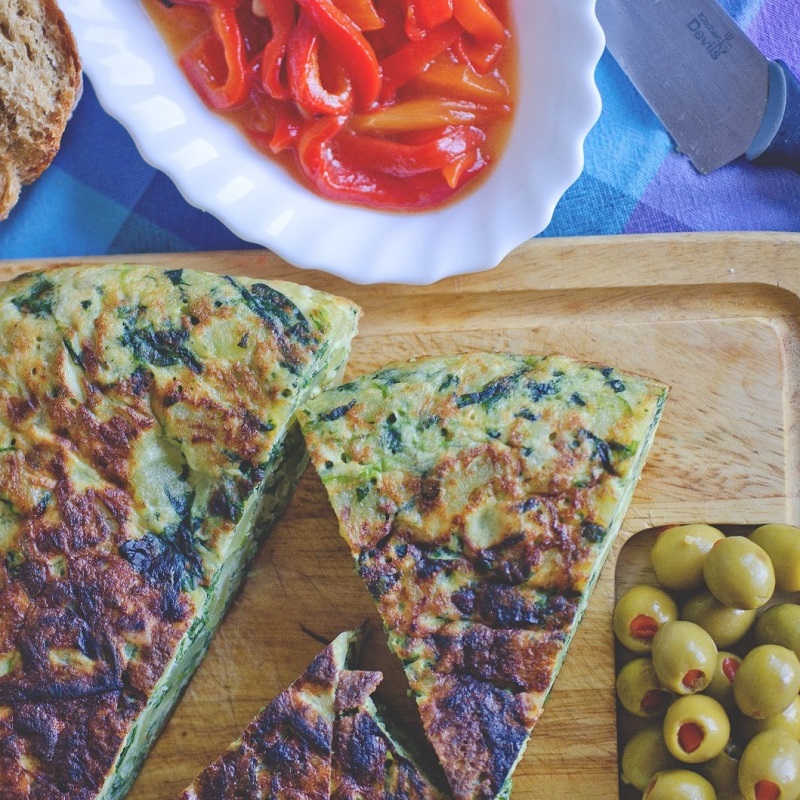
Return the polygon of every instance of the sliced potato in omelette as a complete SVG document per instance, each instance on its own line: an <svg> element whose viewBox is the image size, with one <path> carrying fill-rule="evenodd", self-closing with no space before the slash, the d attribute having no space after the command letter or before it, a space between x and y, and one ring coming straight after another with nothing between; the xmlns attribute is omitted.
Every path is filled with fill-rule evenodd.
<svg viewBox="0 0 800 800"><path fill-rule="evenodd" d="M360 312L348 301L293 284L133 266L67 268L27 275L0 286L0 754L0 784L4 800L79 800L120 798L126 793L149 747L203 653L262 535L284 506L306 458L294 415L297 405L340 376Z"/></svg>
<svg viewBox="0 0 800 800"><path fill-rule="evenodd" d="M387 629L390 646L403 663L427 733L457 798L492 798L509 792L511 775L524 750L626 510L652 440L667 390L655 381L558 356L544 357L476 353L396 364L322 394L300 409L298 417L314 464L326 488L361 575L374 598Z"/></svg>
<svg viewBox="0 0 800 800"><path fill-rule="evenodd" d="M200 774L178 800L302 800L443 800L444 796L424 775L404 748L395 742L380 719L370 696L382 678L381 673L349 669L357 649L357 632L346 632L337 637L312 663L300 678L262 710L224 754Z"/></svg>

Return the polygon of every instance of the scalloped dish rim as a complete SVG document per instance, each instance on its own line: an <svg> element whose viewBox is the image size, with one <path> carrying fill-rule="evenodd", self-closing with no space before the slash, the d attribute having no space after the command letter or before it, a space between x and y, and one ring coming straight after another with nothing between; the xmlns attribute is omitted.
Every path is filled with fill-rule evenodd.
<svg viewBox="0 0 800 800"><path fill-rule="evenodd" d="M322 270L355 283L431 284L445 277L491 269L521 243L541 232L549 224L558 201L583 170L585 138L599 117L601 104L593 74L604 48L604 36L594 12L595 0L577 0L563 5L556 0L512 0L515 32L525 41L518 49L519 67L516 116L501 156L476 186L442 208L421 212L382 212L324 200L250 145L234 126L208 110L190 87L141 4L125 0L62 0L62 7L74 31L87 74L104 109L127 129L145 161L169 176L188 203L215 216L241 239L265 246L296 267Z"/></svg>

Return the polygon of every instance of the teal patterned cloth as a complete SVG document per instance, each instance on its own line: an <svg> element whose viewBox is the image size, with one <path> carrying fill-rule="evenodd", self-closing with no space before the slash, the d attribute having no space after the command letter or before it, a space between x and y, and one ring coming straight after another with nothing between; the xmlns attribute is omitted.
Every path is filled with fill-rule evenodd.
<svg viewBox="0 0 800 800"><path fill-rule="evenodd" d="M602 116L585 143L585 171L560 201L544 236L596 235L626 233L747 230L800 231L800 176L786 169L757 167L741 159L707 176L699 176L686 158L678 154L666 132L607 51L599 62L596 77L603 101ZM89 82L67 131L58 157L37 183L24 189L22 199L7 221L0 223L0 259L253 248L252 244L239 240L217 220L185 202L169 179L143 161L125 130L101 109ZM721 0L724 5L768 57L783 59L800 77L800 0Z"/></svg>

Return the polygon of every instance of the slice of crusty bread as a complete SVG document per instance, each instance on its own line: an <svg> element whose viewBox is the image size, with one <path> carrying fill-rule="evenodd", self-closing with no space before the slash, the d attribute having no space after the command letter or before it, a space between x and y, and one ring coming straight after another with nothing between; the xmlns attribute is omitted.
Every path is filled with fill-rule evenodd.
<svg viewBox="0 0 800 800"><path fill-rule="evenodd" d="M81 66L76 44L66 19L54 0L0 0L0 219L5 219L18 198L20 185L29 183L39 177L53 159L59 147L63 131L78 99L82 88Z"/></svg>

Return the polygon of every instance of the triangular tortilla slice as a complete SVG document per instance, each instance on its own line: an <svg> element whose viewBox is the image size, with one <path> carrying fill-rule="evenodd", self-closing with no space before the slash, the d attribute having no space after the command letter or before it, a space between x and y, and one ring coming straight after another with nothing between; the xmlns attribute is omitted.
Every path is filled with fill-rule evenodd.
<svg viewBox="0 0 800 800"><path fill-rule="evenodd" d="M260 712L224 754L202 772L189 788L180 796L179 800L237 800L244 797L253 800L328 800L330 793L332 748L336 710L337 688L345 670L355 634L348 632L340 635L317 656L301 677Z"/></svg>
<svg viewBox="0 0 800 800"><path fill-rule="evenodd" d="M307 457L294 417L296 406L340 376L356 326L359 310L350 302L294 284L126 265L66 268L26 275L0 286L0 781L3 799L114 800L125 795L145 755L202 656L264 533L286 504Z"/></svg>
<svg viewBox="0 0 800 800"><path fill-rule="evenodd" d="M509 792L511 775L523 752L628 505L656 427L667 389L655 381L559 356L541 357L475 353L456 357L426 358L388 367L318 396L297 413L311 457L327 490L345 538L388 630L390 647L402 661L426 730L457 799L492 798Z"/></svg>
<svg viewBox="0 0 800 800"><path fill-rule="evenodd" d="M445 800L446 796L427 775L420 765L412 747L400 741L406 737L391 724L385 714L379 712L370 696L382 678L380 672L350 671L342 674L337 692L336 704L337 716L334 727L330 800Z"/></svg>
<svg viewBox="0 0 800 800"><path fill-rule="evenodd" d="M386 727L370 697L382 678L382 673L350 669L357 653L359 633L353 631L342 633L318 655L303 675L259 713L224 754L202 772L179 800L343 800L443 800L444 796L423 773L405 748L397 743Z"/></svg>

